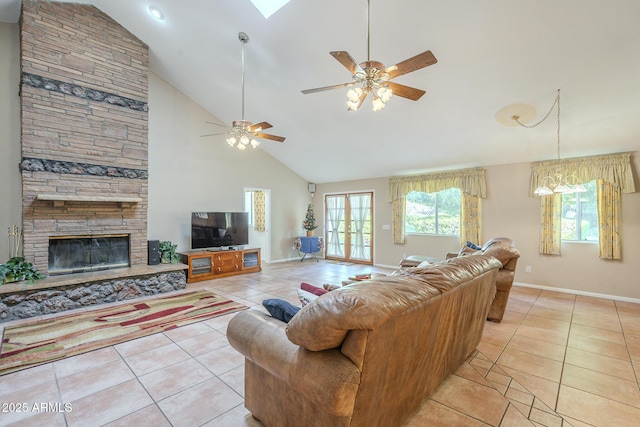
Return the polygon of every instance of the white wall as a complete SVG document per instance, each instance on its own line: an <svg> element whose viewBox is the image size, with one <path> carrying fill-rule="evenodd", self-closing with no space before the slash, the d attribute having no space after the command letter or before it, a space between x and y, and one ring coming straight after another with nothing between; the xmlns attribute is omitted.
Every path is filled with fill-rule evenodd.
<svg viewBox="0 0 640 427"><path fill-rule="evenodd" d="M20 79L19 32L18 24L10 24L0 23L0 77L0 130L0 263L6 262L9 257L9 253L6 229L12 225L22 226L22 201L21 178L18 166L21 158L20 137L19 86Z"/></svg>
<svg viewBox="0 0 640 427"><path fill-rule="evenodd" d="M150 86L149 107L149 187L148 236L150 240L170 240L178 245L178 250L188 250L190 246L190 215L192 211L242 211L244 207L244 187L271 189L271 260L276 261L297 256L292 249L294 238L299 235L309 196L306 181L259 148L242 151L229 147L222 136L203 138L199 135L218 132L221 128L205 123L209 121L223 123L152 72L149 81ZM288 140L284 144L296 144Z"/></svg>

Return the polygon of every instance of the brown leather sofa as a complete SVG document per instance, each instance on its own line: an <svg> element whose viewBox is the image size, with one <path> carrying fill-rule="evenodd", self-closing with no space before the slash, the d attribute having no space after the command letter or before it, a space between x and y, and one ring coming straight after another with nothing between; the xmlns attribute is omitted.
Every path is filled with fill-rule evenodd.
<svg viewBox="0 0 640 427"><path fill-rule="evenodd" d="M324 294L303 307L287 324L257 310L247 310L236 315L228 324L227 337L232 346L245 356L245 407L259 420L269 427L306 426L398 426L403 424L439 386L473 352L480 340L490 304L495 294L495 279L501 264L492 256L479 255L470 257L459 257L423 268L400 269L393 275L351 284Z"/></svg>

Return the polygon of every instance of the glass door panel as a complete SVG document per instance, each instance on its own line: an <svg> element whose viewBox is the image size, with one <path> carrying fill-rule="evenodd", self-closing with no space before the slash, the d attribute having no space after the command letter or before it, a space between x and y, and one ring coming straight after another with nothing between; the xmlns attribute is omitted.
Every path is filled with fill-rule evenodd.
<svg viewBox="0 0 640 427"><path fill-rule="evenodd" d="M370 264L372 260L373 246L372 207L373 193L355 193L331 195L325 196L326 239L327 244L326 257L331 259L366 263Z"/></svg>

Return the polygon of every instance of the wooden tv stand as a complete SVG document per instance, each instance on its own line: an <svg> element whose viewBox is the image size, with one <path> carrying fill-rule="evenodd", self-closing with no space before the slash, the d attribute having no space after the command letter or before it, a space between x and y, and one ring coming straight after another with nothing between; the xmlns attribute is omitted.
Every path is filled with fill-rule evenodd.
<svg viewBox="0 0 640 427"><path fill-rule="evenodd" d="M179 253L182 263L188 265L187 278L188 283L256 272L261 271L260 248L254 248L252 249L224 250L193 250Z"/></svg>

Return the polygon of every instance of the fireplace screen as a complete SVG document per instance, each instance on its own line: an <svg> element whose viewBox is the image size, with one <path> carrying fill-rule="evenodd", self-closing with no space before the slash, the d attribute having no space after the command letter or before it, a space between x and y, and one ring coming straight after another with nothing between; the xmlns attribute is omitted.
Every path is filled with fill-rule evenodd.
<svg viewBox="0 0 640 427"><path fill-rule="evenodd" d="M109 236L71 237L57 237L49 239L48 271L50 275L75 273L126 267L130 265L129 235L107 235Z"/></svg>

